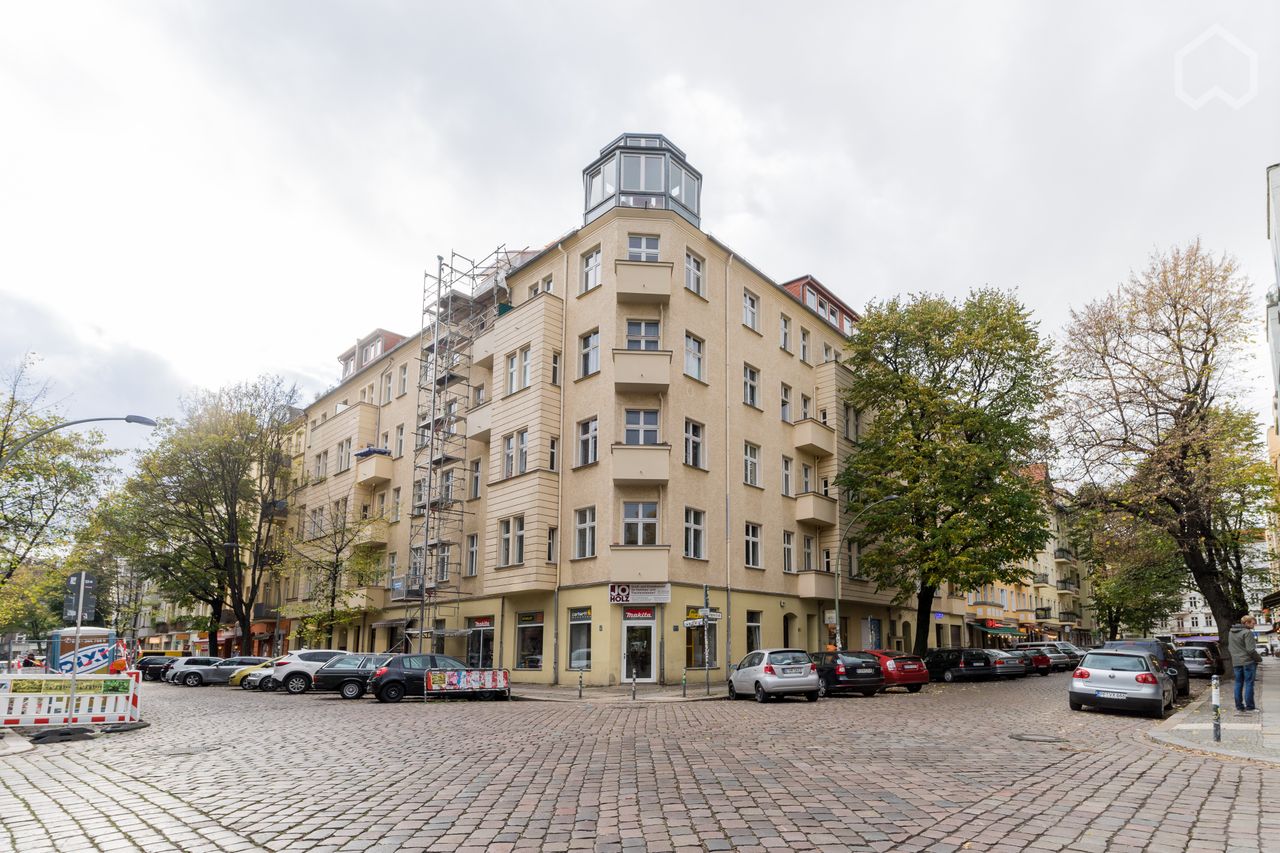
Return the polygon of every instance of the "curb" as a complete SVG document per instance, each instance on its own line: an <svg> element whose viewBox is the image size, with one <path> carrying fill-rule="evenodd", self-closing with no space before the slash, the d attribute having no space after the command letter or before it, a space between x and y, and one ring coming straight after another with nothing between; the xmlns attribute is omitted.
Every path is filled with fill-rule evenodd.
<svg viewBox="0 0 1280 853"><path fill-rule="evenodd" d="M1176 726L1190 718L1193 711L1208 703L1211 697L1211 690L1205 689L1199 697L1155 727L1144 732L1144 737L1157 745L1192 751L1204 755L1246 760L1271 766L1280 766L1280 759L1262 756L1246 751L1212 746L1204 743L1183 738L1174 733Z"/></svg>
<svg viewBox="0 0 1280 853"><path fill-rule="evenodd" d="M597 705L643 705L680 704L694 702L717 701L725 700L725 696L713 694L708 696L661 698L639 698L633 700L626 696L614 698L594 697L587 695L580 699L575 696L566 697L542 695L519 694L512 692L510 701L526 701L556 703L577 703Z"/></svg>

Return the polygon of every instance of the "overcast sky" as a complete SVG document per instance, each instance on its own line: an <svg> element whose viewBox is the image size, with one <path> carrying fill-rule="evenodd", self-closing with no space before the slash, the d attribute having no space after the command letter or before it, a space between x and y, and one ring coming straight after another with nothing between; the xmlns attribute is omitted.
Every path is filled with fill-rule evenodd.
<svg viewBox="0 0 1280 853"><path fill-rule="evenodd" d="M0 9L0 365L37 351L66 415L175 414L180 393L275 371L300 382L307 399L337 379L337 354L376 326L409 333L420 323L422 271L450 249L481 257L497 245L540 245L581 224L581 170L605 143L624 131L661 131L704 173L703 226L777 280L811 272L855 307L897 293L928 290L960 295L976 284L1016 288L1052 333L1062 327L1069 309L1113 287L1154 250L1194 238L1237 255L1256 285L1261 336L1263 295L1274 277L1266 235L1264 168L1280 160L1280 3L834 3L829 5L764 3L516 3L224 2L4 4ZM1256 408L1265 412L1271 389L1258 359ZM132 446L145 431L124 426L111 439ZM1224 96L1193 105L1216 85ZM1174 71L1183 53L1181 98Z"/></svg>

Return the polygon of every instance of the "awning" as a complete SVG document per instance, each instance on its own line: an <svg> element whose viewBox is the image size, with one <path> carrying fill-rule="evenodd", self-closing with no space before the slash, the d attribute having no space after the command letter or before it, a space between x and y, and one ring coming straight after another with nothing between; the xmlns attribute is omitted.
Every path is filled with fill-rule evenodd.
<svg viewBox="0 0 1280 853"><path fill-rule="evenodd" d="M986 633L990 634L1014 636L1021 636L1024 632L1018 628L1008 627L999 627L991 628L980 625L974 625L980 630Z"/></svg>
<svg viewBox="0 0 1280 853"><path fill-rule="evenodd" d="M374 622L371 626L373 628L402 627L408 624L409 619L392 619Z"/></svg>

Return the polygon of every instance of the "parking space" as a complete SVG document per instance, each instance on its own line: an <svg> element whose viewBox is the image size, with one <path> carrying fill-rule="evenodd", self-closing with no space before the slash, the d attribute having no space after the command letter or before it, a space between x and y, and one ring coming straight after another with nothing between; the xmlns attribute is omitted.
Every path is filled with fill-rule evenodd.
<svg viewBox="0 0 1280 853"><path fill-rule="evenodd" d="M412 701L389 705L328 695L263 694L222 687L189 688L147 683L143 698L148 730L59 745L0 760L0 846L25 851L82 849L215 850L575 849L1070 850L1262 849L1263 832L1274 838L1280 827L1262 808L1280 792L1274 772L1155 746L1141 736L1155 721L1131 715L1068 711L1065 674L1006 682L926 686L923 692L784 702L615 703Z"/></svg>

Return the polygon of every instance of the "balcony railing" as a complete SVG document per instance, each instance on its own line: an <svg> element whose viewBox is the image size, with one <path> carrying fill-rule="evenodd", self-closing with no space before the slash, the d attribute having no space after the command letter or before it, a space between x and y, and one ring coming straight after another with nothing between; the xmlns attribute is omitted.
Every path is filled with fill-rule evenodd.
<svg viewBox="0 0 1280 853"><path fill-rule="evenodd" d="M1041 621L1053 619L1052 608L1035 608L1035 618Z"/></svg>
<svg viewBox="0 0 1280 853"><path fill-rule="evenodd" d="M1041 586L1050 586L1049 574L1045 573L1039 573L1034 576L1033 584Z"/></svg>
<svg viewBox="0 0 1280 853"><path fill-rule="evenodd" d="M1079 585L1075 581L1064 579L1057 582L1056 586L1059 591L1063 591L1075 593L1079 591Z"/></svg>
<svg viewBox="0 0 1280 853"><path fill-rule="evenodd" d="M390 601L416 600L422 598L424 587L422 575L406 575L392 576L390 583Z"/></svg>
<svg viewBox="0 0 1280 853"><path fill-rule="evenodd" d="M1080 620L1080 614L1075 611L1061 611L1059 615L1060 620L1072 622Z"/></svg>
<svg viewBox="0 0 1280 853"><path fill-rule="evenodd" d="M1056 561L1069 562L1075 560L1075 555L1070 549L1064 548L1056 548L1054 556Z"/></svg>

